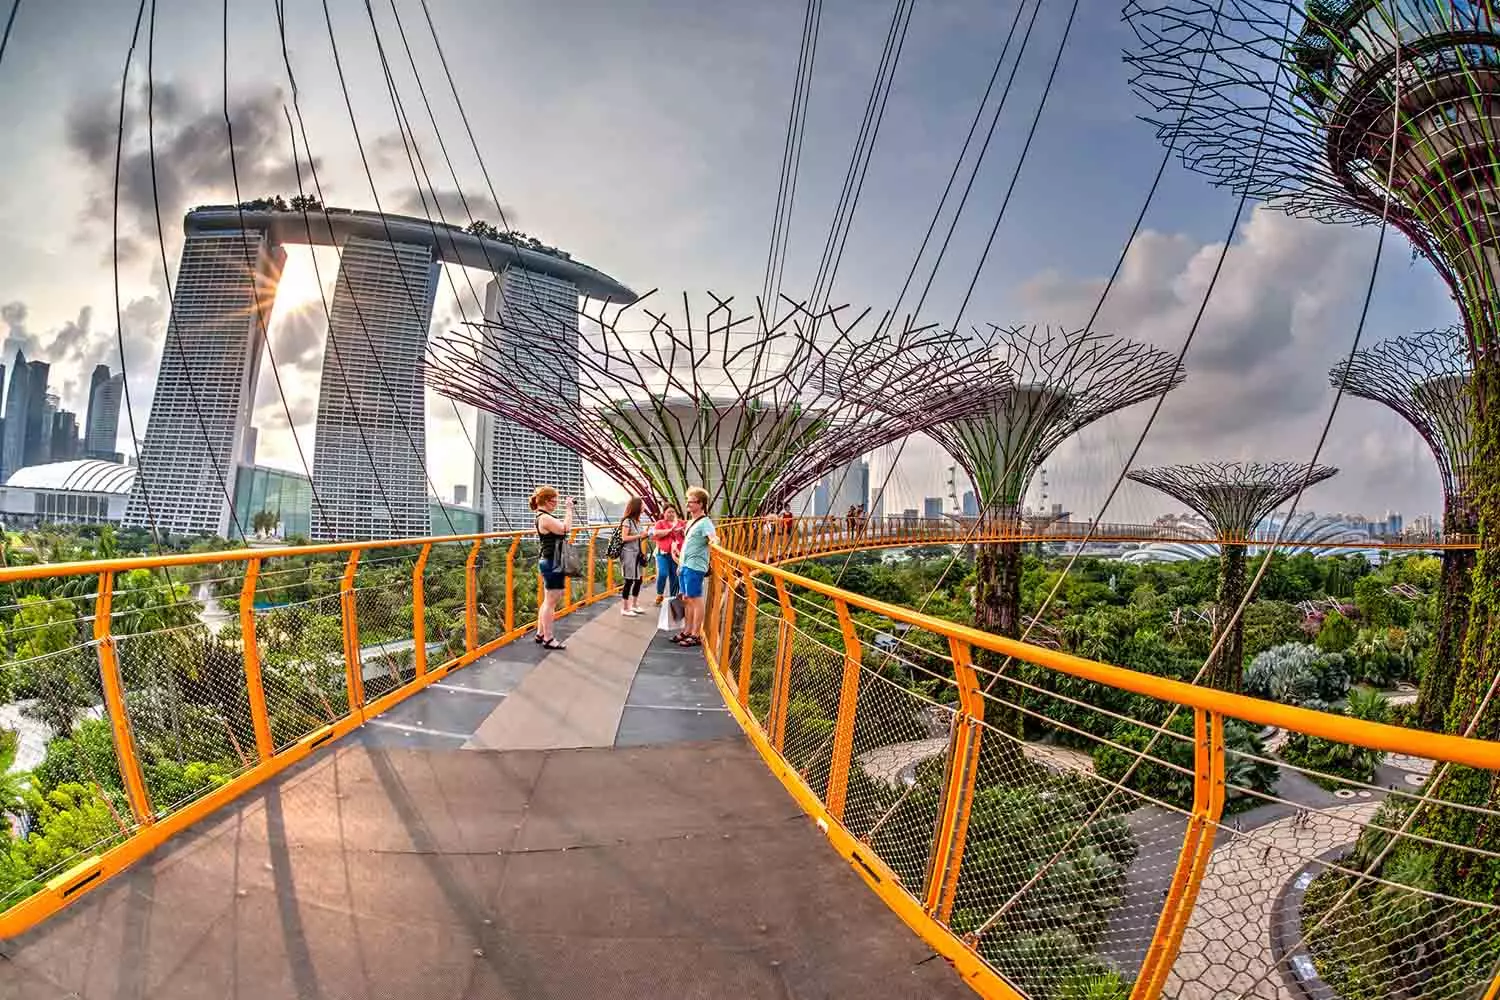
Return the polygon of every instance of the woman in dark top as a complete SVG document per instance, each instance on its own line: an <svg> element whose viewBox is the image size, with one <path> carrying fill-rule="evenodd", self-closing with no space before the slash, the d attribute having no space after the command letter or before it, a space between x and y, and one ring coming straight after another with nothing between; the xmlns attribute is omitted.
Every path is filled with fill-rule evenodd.
<svg viewBox="0 0 1500 1000"><path fill-rule="evenodd" d="M565 502L565 515L560 519L553 514L559 502L559 493L553 486L539 486L533 493L529 501L529 508L536 513L536 526L541 548L538 569L543 582L544 596L539 611L535 640L548 649L565 649L565 644L557 641L554 634L555 614L567 585L562 562L562 548L573 525L574 501L570 496Z"/></svg>

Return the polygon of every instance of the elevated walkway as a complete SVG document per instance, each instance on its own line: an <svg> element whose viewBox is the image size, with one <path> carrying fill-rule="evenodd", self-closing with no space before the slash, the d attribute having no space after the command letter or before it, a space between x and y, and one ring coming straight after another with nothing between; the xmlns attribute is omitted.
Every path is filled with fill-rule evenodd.
<svg viewBox="0 0 1500 1000"><path fill-rule="evenodd" d="M524 637L419 692L333 746L272 778L24 935L0 945L0 998L7 1000L246 997L279 998L657 998L945 998L973 994L856 876L769 771L726 711L700 653L673 648L649 616L623 620L610 602L574 613L558 625L571 648L549 654Z"/></svg>

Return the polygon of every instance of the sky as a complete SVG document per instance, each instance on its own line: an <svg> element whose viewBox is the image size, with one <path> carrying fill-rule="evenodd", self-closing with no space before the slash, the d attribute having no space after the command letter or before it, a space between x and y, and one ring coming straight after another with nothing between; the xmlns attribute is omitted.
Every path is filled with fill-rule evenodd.
<svg viewBox="0 0 1500 1000"><path fill-rule="evenodd" d="M151 3L134 49L121 139L121 85L137 7L121 0L24 0L0 65L0 172L0 351L52 362L52 388L80 414L93 364L125 365L134 426L121 416L120 450L145 431L186 208L234 199L225 117L232 123L240 195L292 194L317 182L327 205L423 214L421 191L434 189L449 221L466 222L459 191L476 217L506 221L643 291L704 298L706 289L750 304L763 282L805 7L791 0L592 0L562 4L461 0L374 0L375 30L360 0L323 4L287 3L285 66L274 0L155 0L155 44L148 44ZM1237 198L1171 163L1133 240L1129 237L1163 155L1121 58L1131 35L1108 5L1080 4L1044 105L1043 88L1064 37L1070 4L1043 3L982 164L918 319L940 325L1085 324L1122 252L1125 261L1094 326L1177 352L1213 284L1185 359L1189 377L1152 418L1135 463L1312 459L1335 401L1326 372L1354 346L1455 322L1448 291L1393 230L1377 260L1378 229L1317 224L1253 205L1236 218ZM830 299L881 313L908 273L1017 10L996 0L917 0ZM864 0L825 0L782 288L795 299L810 293L883 45L893 5ZM255 401L261 463L299 470L311 460L326 321L318 285L331 297L338 251L291 248ZM1318 457L1342 472L1309 492L1299 510L1440 512L1438 476L1421 440L1383 406L1350 397L1339 402ZM1048 496L1083 517L1098 514L1152 413L1149 402L1099 422L1064 445L1047 465ZM472 479L474 411L429 392L427 432L429 488L445 497ZM921 437L876 456L873 481L889 478L888 509L921 506L921 496L947 494L948 458ZM438 334L477 317L487 275L447 268L432 318ZM1105 513L1109 521L1138 521L1179 508L1175 502L1126 483ZM398 122L405 121L428 170L414 178ZM380 62L383 47L405 119L397 118ZM453 75L450 90L426 14ZM606 496L617 490L597 475L590 486Z"/></svg>

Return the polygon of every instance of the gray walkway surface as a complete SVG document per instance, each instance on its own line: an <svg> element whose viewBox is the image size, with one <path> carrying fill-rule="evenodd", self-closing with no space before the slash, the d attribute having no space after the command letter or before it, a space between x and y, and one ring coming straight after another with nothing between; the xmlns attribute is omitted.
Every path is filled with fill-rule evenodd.
<svg viewBox="0 0 1500 1000"><path fill-rule="evenodd" d="M674 648L644 620L626 621L610 603L559 623L572 649L548 654L527 639L451 676L217 814L28 934L0 945L0 1000L246 997L256 1000L386 998L529 1000L588 997L809 999L963 998L973 996L834 854L723 712L700 654ZM570 741L585 732L606 745L569 749L465 750L487 739L510 739L497 719L535 733L538 717L561 710ZM587 648L600 668L598 685L577 687L587 711L550 703L538 681L579 672ZM617 729L601 736L611 704Z"/></svg>

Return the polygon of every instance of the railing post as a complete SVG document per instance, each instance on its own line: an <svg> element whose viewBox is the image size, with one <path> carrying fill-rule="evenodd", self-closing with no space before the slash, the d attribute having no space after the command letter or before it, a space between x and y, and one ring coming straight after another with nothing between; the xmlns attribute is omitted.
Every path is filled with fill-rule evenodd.
<svg viewBox="0 0 1500 1000"><path fill-rule="evenodd" d="M433 544L429 542L422 546L413 571L413 628L415 677L424 677L427 670L427 653L426 644L424 571Z"/></svg>
<svg viewBox="0 0 1500 1000"><path fill-rule="evenodd" d="M343 575L340 593L346 664L348 702L351 715L358 714L365 704L362 673L363 669L357 622L356 597L354 586L360 553L357 548L350 552Z"/></svg>
<svg viewBox="0 0 1500 1000"><path fill-rule="evenodd" d="M587 552L587 581L585 591L585 600L591 600L595 592L595 583L596 567L595 560L597 538L599 529L590 530Z"/></svg>
<svg viewBox="0 0 1500 1000"><path fill-rule="evenodd" d="M959 712L955 717L936 835L929 866L923 905L935 919L946 925L951 918L963 859L968 824L977 782L984 702L982 691L972 663L972 650L967 642L950 637L949 646L960 702Z"/></svg>
<svg viewBox="0 0 1500 1000"><path fill-rule="evenodd" d="M478 648L478 597L477 560L483 540L475 540L465 562L465 651L471 653Z"/></svg>
<svg viewBox="0 0 1500 1000"><path fill-rule="evenodd" d="M263 763L274 755L274 743L270 727L259 654L254 603L261 560L257 558L248 562L239 600L239 615L241 630L243 657L249 703L258 756Z"/></svg>
<svg viewBox="0 0 1500 1000"><path fill-rule="evenodd" d="M793 637L796 620L796 614L783 579L778 576L775 583L781 614L773 678L772 701L768 719L771 739L774 747L779 753L783 750L789 699L790 676L793 656Z"/></svg>
<svg viewBox="0 0 1500 1000"><path fill-rule="evenodd" d="M515 629L514 618L514 605L515 585L514 570L515 558L521 539L517 536L512 539L506 555L506 578L505 611L504 625L506 635L510 634Z"/></svg>
<svg viewBox="0 0 1500 1000"><path fill-rule="evenodd" d="M110 720L120 772L131 811L137 824L147 826L155 820L135 746L131 724L127 712L123 686L112 631L112 602L114 582L114 571L106 570L100 573L94 620L94 632L106 710ZM175 665L168 664L170 669L176 669Z"/></svg>
<svg viewBox="0 0 1500 1000"><path fill-rule="evenodd" d="M720 671L727 679L732 668L730 662L731 641L734 613L734 597L737 581L735 572L728 564L728 560L720 560L720 570L723 574L724 583L722 600L723 606L723 622L717 637L719 649L718 663Z"/></svg>
<svg viewBox="0 0 1500 1000"><path fill-rule="evenodd" d="M851 766L862 657L862 650L846 601L840 597L835 603L845 648L844 666L832 747L831 768L827 787L826 806L831 816L836 820L842 821L847 791L848 773Z"/></svg>
<svg viewBox="0 0 1500 1000"><path fill-rule="evenodd" d="M564 577L564 597L558 612L570 611L576 606L575 587L576 578L571 577ZM568 532L563 537L563 545L572 545L575 532Z"/></svg>
<svg viewBox="0 0 1500 1000"><path fill-rule="evenodd" d="M758 593L755 579L748 571L743 574L746 596L746 609L743 627L744 637L742 645L737 684L737 701L743 707L748 707L748 697L753 664L755 630L756 626ZM726 665L726 676L729 669Z"/></svg>
<svg viewBox="0 0 1500 1000"><path fill-rule="evenodd" d="M1225 801L1225 764L1224 719L1220 714L1194 709L1195 776L1193 808L1178 861L1156 929L1131 994L1131 1000L1155 1000L1160 994L1176 958L1213 850L1215 837Z"/></svg>

